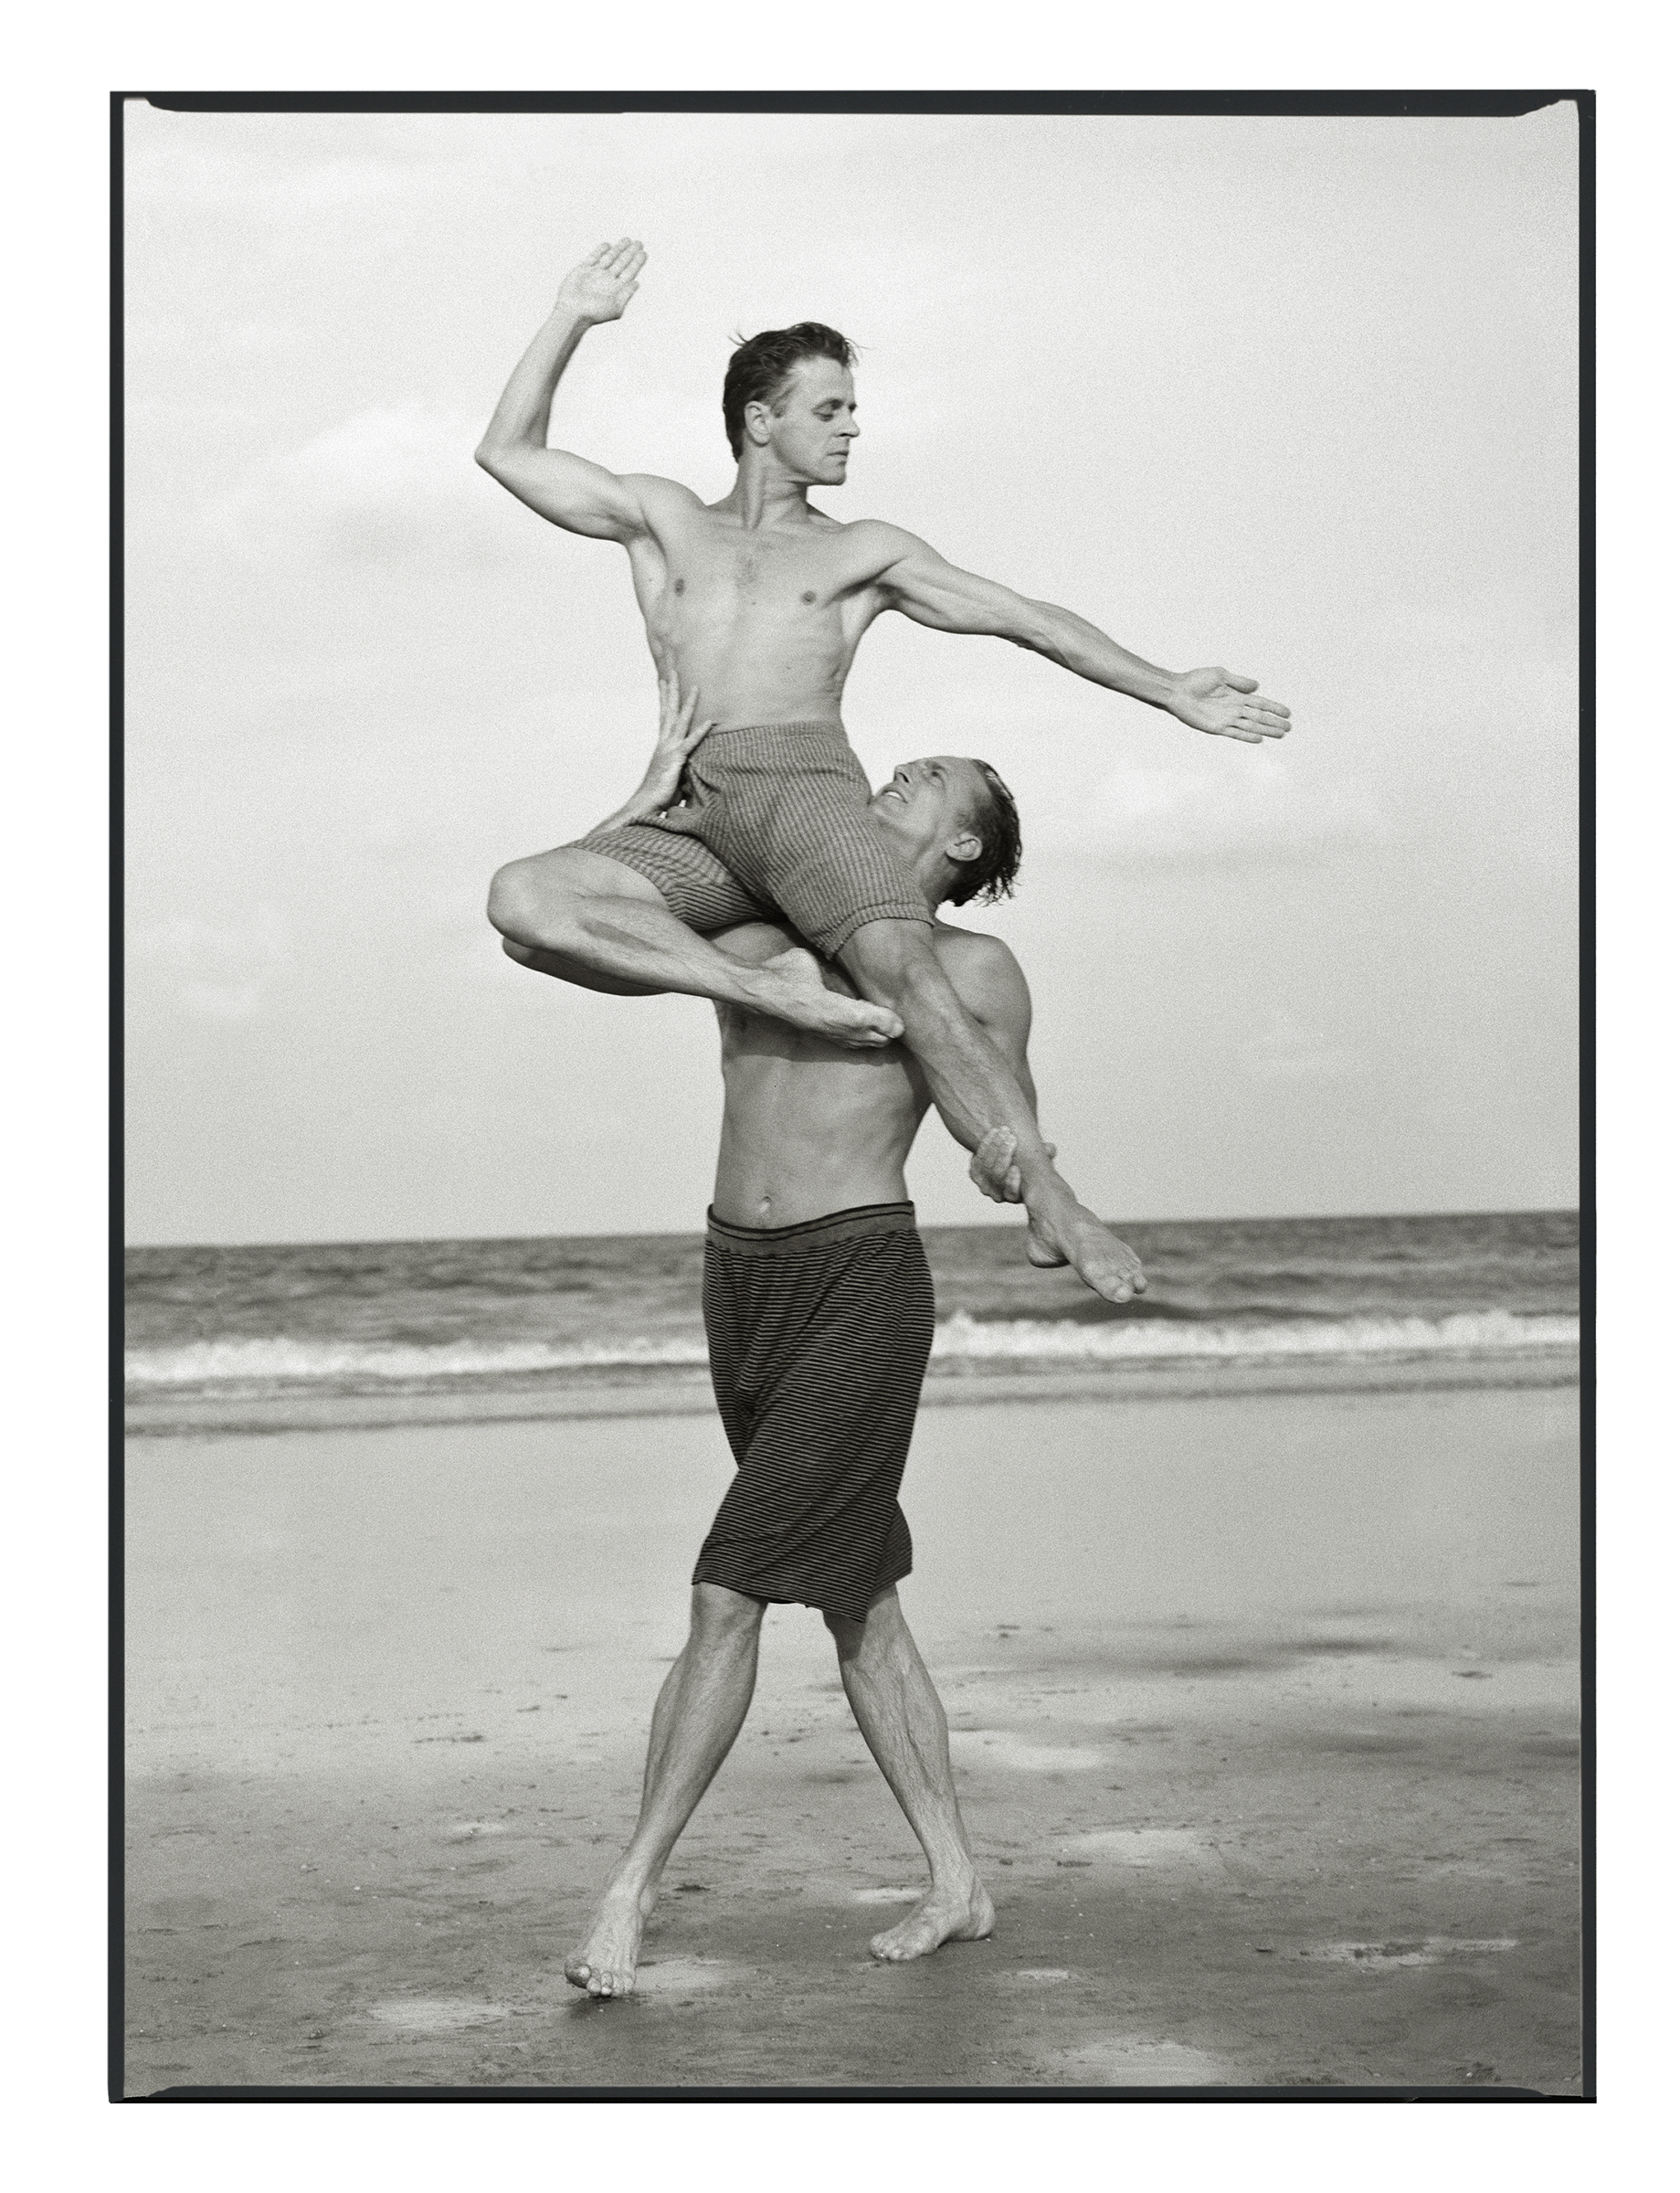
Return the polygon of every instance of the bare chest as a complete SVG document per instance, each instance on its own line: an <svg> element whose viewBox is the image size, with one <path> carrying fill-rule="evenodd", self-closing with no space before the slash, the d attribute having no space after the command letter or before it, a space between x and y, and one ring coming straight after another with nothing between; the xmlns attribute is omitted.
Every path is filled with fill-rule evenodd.
<svg viewBox="0 0 1680 2193"><path fill-rule="evenodd" d="M724 620L805 624L816 631L835 623L863 582L843 532L743 532L740 528L703 524L662 545L658 593L660 610L672 626Z"/></svg>

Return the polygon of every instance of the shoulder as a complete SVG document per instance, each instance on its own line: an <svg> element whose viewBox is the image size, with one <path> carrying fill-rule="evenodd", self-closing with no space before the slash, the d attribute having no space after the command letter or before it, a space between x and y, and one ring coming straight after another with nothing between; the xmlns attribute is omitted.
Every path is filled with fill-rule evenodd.
<svg viewBox="0 0 1680 2193"><path fill-rule="evenodd" d="M624 485L633 493L650 518L666 513L676 515L685 512L698 512L705 508L700 498L691 488L662 476L631 471L620 476Z"/></svg>
<svg viewBox="0 0 1680 2193"><path fill-rule="evenodd" d="M1002 939L990 933L969 931L941 921L935 924L934 945L947 978L965 1005L978 1017L985 1018L989 1011L1017 1013L1029 1005L1026 978L1013 952Z"/></svg>
<svg viewBox="0 0 1680 2193"><path fill-rule="evenodd" d="M927 544L905 529L880 519L853 520L840 526L851 546L877 571L883 571L912 555L931 553Z"/></svg>

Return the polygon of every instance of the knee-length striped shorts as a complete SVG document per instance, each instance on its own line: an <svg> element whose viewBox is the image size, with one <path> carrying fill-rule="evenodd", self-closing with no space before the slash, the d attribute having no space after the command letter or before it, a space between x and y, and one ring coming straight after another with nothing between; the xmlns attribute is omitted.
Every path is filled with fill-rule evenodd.
<svg viewBox="0 0 1680 2193"><path fill-rule="evenodd" d="M737 727L711 732L689 759L683 779L683 802L660 815L594 832L577 843L625 863L655 884L678 918L702 934L781 915L827 958L833 958L858 927L884 917L929 924L933 916L905 863L869 813L869 779L839 724L800 723Z"/></svg>
<svg viewBox="0 0 1680 2193"><path fill-rule="evenodd" d="M862 1620L872 1599L912 1570L911 1534L897 1501L935 1326L932 1279L909 1202L852 1208L799 1224L759 1232L708 1217L703 1298L713 1390L738 1470L700 1552L692 1578L768 1601L802 1603L851 1620Z"/></svg>

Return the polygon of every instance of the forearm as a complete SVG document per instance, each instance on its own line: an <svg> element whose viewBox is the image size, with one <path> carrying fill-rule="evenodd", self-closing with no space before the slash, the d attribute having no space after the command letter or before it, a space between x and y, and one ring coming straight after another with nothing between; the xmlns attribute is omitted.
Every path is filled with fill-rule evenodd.
<svg viewBox="0 0 1680 2193"><path fill-rule="evenodd" d="M1018 642L1082 677L1157 707L1167 707L1178 677L1124 648L1093 624L1056 604L1030 602L1031 622Z"/></svg>
<svg viewBox="0 0 1680 2193"><path fill-rule="evenodd" d="M562 374L591 323L556 307L539 331L513 371L477 450L481 463L500 450L545 447L551 406Z"/></svg>

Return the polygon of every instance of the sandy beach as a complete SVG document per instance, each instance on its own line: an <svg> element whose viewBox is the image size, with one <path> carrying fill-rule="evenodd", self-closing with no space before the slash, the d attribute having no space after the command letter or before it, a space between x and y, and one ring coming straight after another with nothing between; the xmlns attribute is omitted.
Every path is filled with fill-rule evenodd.
<svg viewBox="0 0 1680 2193"><path fill-rule="evenodd" d="M129 2093L205 2085L496 2088L1432 2086L1579 2092L1577 1391L1553 1387L959 1400L924 1412L903 1492L917 1555L903 1600L948 1707L963 1806L999 1912L995 1937L902 1969L872 1965L867 1938L916 1889L920 1857L850 1717L818 1616L772 1609L748 1726L672 1861L636 1997L603 2006L567 1988L560 1964L632 1818L651 1695L682 1637L689 1567L731 1467L717 1423L691 1413L133 1439L128 1465Z"/></svg>

